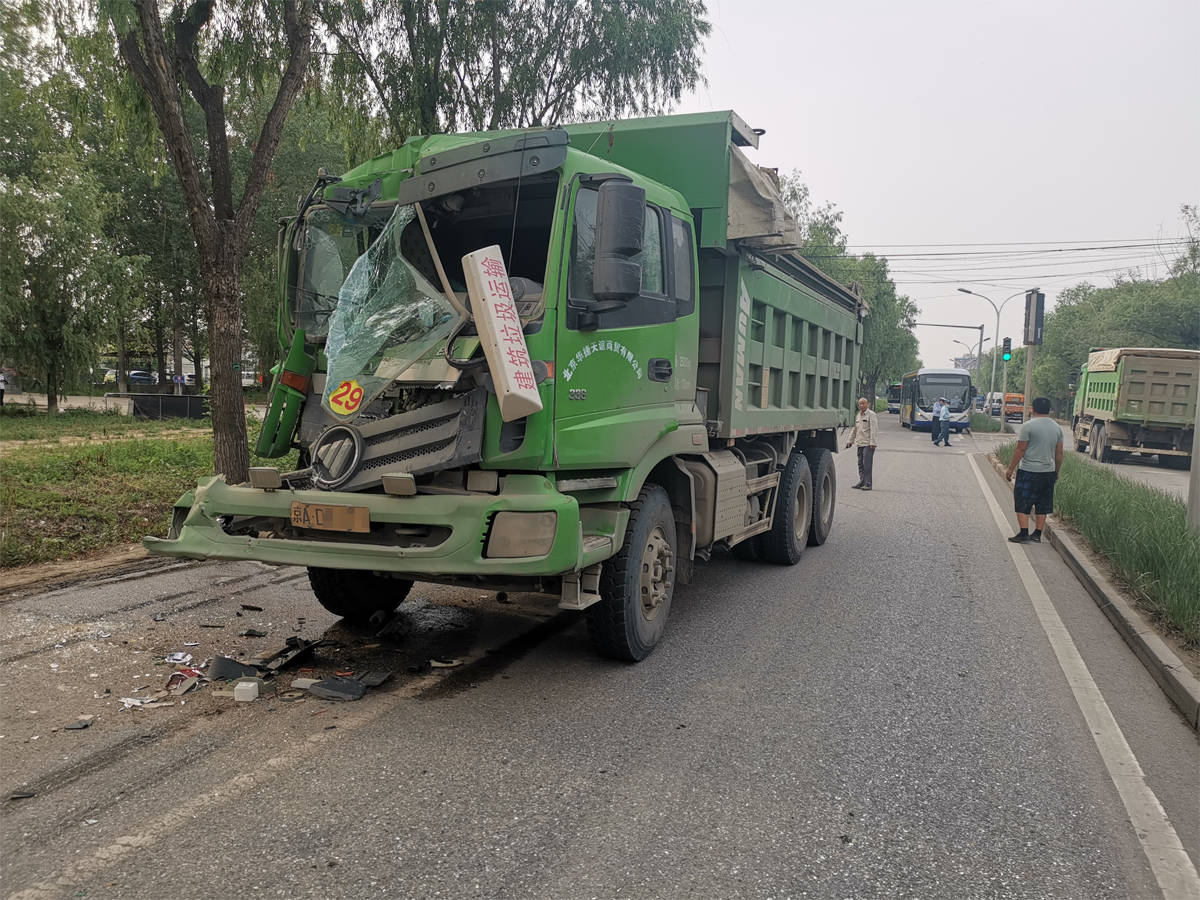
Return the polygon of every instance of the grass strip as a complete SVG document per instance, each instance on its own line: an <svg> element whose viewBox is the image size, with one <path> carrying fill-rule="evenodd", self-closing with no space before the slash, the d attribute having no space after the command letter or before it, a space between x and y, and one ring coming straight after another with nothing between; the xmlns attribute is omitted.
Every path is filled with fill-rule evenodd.
<svg viewBox="0 0 1200 900"><path fill-rule="evenodd" d="M972 412L970 416L970 427L973 432L1001 432L1001 424L999 420L979 412Z"/></svg>
<svg viewBox="0 0 1200 900"><path fill-rule="evenodd" d="M213 472L213 439L210 430L196 434L88 444L39 445L6 453L0 472L0 568L84 557L136 541L149 534L165 536L175 500ZM271 465L287 472L297 466L295 451L281 459L261 459L251 454L251 465ZM261 423L252 419L247 423L250 447L255 444Z"/></svg>
<svg viewBox="0 0 1200 900"><path fill-rule="evenodd" d="M114 410L69 409L50 417L44 409L10 404L0 409L0 441L51 440L67 437L107 437L127 432L152 433L185 429L195 429L200 432L212 429L210 420L181 419L151 420L131 417Z"/></svg>
<svg viewBox="0 0 1200 900"><path fill-rule="evenodd" d="M1124 478L1103 466L1066 454L1055 491L1055 513L1078 530L1096 552L1107 559L1131 591L1139 605L1163 625L1179 635L1189 649L1200 649L1200 537L1187 529L1185 503L1171 494ZM1008 444L997 449L997 455L1006 465L1011 459L1015 444Z"/></svg>

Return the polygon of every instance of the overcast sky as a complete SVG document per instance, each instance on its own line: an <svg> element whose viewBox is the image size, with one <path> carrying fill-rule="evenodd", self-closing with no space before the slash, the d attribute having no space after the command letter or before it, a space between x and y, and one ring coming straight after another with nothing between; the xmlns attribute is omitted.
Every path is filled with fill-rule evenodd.
<svg viewBox="0 0 1200 900"><path fill-rule="evenodd" d="M998 302L1029 286L1041 286L1052 306L1057 291L1085 280L1107 286L1115 270L1138 266L1145 277L1161 276L1185 232L1178 206L1200 202L1200 0L1077 0L1007 0L987 3L968 0L847 0L841 3L769 0L708 0L713 29L705 50L707 85L685 99L678 112L733 108L753 127L767 130L754 160L785 172L798 168L817 202L831 201L844 213L843 227L854 251L872 248L889 256L898 288L919 303L922 321L986 326L987 348L994 338L995 314L985 301L955 291L965 285ZM944 367L974 339L971 331L918 327L923 364ZM1020 296L1004 306L1001 331L1019 345L1024 303ZM1156 243L1161 246L1030 254L1029 250Z"/></svg>

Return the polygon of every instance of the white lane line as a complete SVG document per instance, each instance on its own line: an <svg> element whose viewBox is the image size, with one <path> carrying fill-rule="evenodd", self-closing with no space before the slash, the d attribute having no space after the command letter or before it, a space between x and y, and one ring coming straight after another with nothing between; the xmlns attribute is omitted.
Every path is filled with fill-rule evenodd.
<svg viewBox="0 0 1200 900"><path fill-rule="evenodd" d="M1148 859L1165 900L1194 900L1200 896L1200 877L1155 794L1146 783L1143 771L1031 564L1024 548L1006 541L1005 545L1092 735L1109 774L1125 807L1130 821ZM970 457L973 471L1000 533L1006 538L1010 525L984 478L976 454Z"/></svg>

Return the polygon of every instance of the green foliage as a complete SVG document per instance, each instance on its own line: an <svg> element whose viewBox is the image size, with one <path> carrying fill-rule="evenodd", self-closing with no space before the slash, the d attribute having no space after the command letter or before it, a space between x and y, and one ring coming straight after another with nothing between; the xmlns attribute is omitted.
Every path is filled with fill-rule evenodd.
<svg viewBox="0 0 1200 900"><path fill-rule="evenodd" d="M1168 628L1178 633L1192 649L1200 649L1200 537L1187 529L1185 505L1177 497L1120 476L1112 467L1096 464L1072 454L1066 454L1055 491L1055 513L1077 528L1093 549L1111 563L1140 605ZM997 449L997 456L1006 464L1012 459L1013 443Z"/></svg>
<svg viewBox="0 0 1200 900"><path fill-rule="evenodd" d="M864 335L859 364L858 396L875 396L877 385L886 385L919 366L917 354L918 344L914 331L918 307L907 297L898 294L889 273L887 259L869 254L860 257L846 254L847 240L840 227L842 215L832 204L814 205L808 186L801 181L799 171L780 178L781 195L788 210L796 221L801 237L800 254L832 278L857 290L870 311L864 322Z"/></svg>
<svg viewBox="0 0 1200 900"><path fill-rule="evenodd" d="M120 289L121 267L103 238L103 200L96 180L70 153L45 153L38 155L35 176L0 177L0 292L6 300L0 307L0 357L46 387L49 407L54 408L66 383L93 364L105 306Z"/></svg>
<svg viewBox="0 0 1200 900"><path fill-rule="evenodd" d="M699 48L709 31L705 4L699 0L628 0L622 3L568 2L561 0L478 0L472 3L443 0L327 0L317 11L339 47L329 64L329 86L351 154L356 160L416 133L522 127L588 118L654 113L666 107L701 82ZM383 122L383 128L361 128L374 120Z"/></svg>

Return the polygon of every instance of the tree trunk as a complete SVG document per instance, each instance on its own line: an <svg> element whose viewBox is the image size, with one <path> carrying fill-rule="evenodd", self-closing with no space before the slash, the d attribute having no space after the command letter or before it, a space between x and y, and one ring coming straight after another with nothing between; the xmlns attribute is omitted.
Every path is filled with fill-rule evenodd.
<svg viewBox="0 0 1200 900"><path fill-rule="evenodd" d="M119 331L118 339L117 380L117 388L119 392L128 392L128 370L127 347L126 337L123 328Z"/></svg>
<svg viewBox="0 0 1200 900"><path fill-rule="evenodd" d="M240 363L242 342L241 255L235 252L227 252L227 243L223 242L215 258L206 258L202 253L200 263L208 307L211 312L210 337L210 405L214 435L214 468L217 473L224 473L230 485L248 480L249 456L244 407L244 398L236 365Z"/></svg>
<svg viewBox="0 0 1200 900"><path fill-rule="evenodd" d="M161 297L154 304L151 321L155 356L160 384L167 382L165 329L163 322L163 303Z"/></svg>
<svg viewBox="0 0 1200 900"><path fill-rule="evenodd" d="M51 415L58 413L58 404L60 384L60 370L58 364L53 361L49 363L46 374L47 410L48 414Z"/></svg>
<svg viewBox="0 0 1200 900"><path fill-rule="evenodd" d="M177 304L174 311L172 346L173 352L173 374L178 375L183 373L183 329ZM179 394L187 393L181 385L174 389L174 393Z"/></svg>

